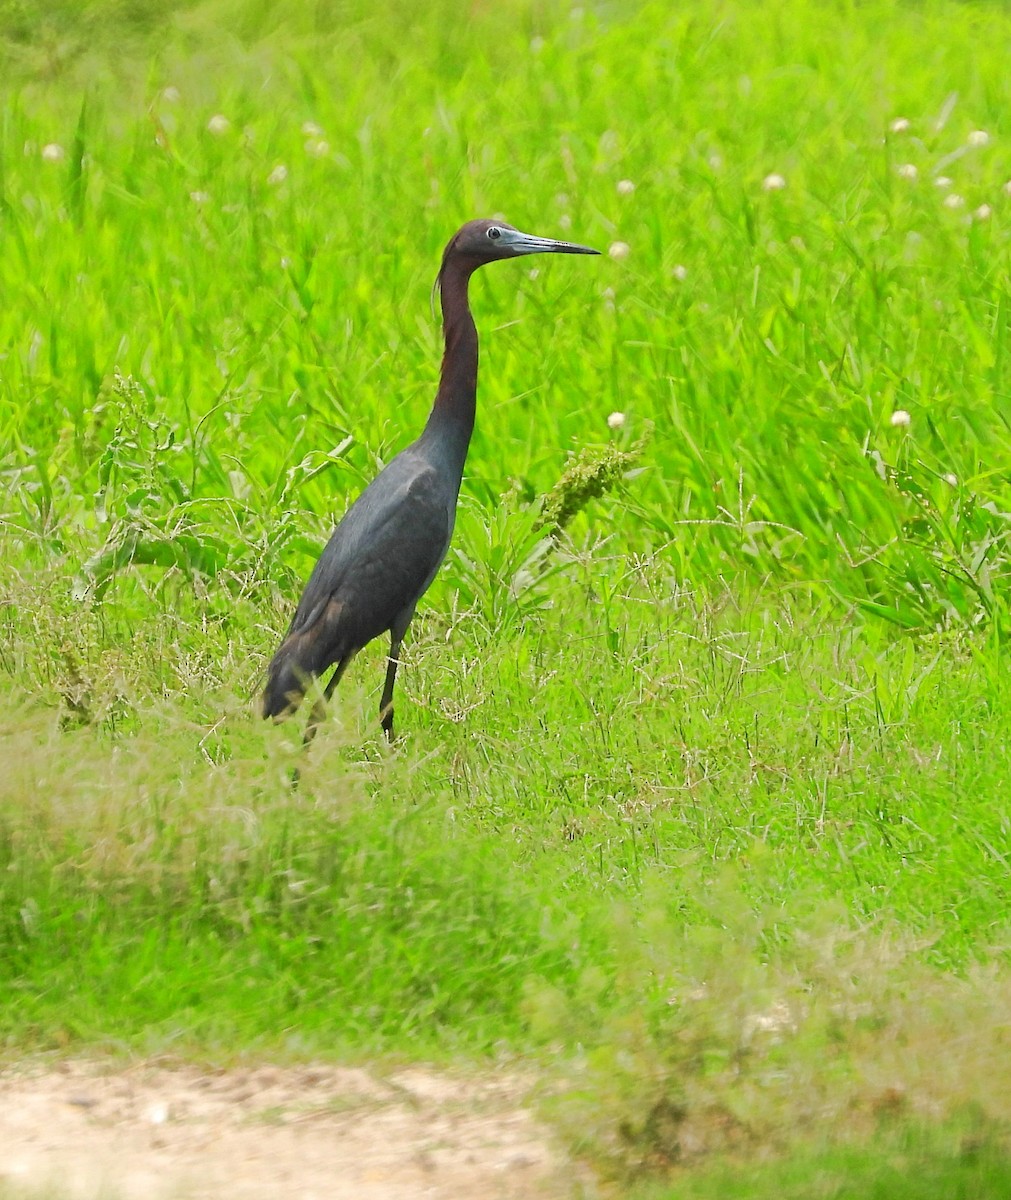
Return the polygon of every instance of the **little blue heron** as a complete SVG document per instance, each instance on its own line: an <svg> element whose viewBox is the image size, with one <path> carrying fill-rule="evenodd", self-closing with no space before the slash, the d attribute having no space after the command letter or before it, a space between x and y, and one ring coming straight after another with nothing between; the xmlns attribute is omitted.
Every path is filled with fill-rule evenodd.
<svg viewBox="0 0 1011 1200"><path fill-rule="evenodd" d="M504 223L488 219L470 221L459 230L446 247L437 281L441 294L445 346L438 391L422 436L392 459L349 508L331 536L308 581L287 634L270 663L263 699L263 717L279 719L295 711L313 679L336 667L306 726L305 741L311 740L327 702L355 654L376 637L389 631L391 643L380 708L381 724L389 740L393 740L393 690L402 641L419 600L430 585L450 545L463 470L474 425L478 366L478 336L468 303L469 280L474 271L487 263L537 253L598 254L596 250L572 243L527 235Z"/></svg>

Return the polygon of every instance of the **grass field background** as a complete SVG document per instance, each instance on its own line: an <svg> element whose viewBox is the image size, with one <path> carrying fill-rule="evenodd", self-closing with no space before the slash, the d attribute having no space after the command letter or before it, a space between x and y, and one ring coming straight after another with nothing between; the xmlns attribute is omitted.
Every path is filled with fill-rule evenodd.
<svg viewBox="0 0 1011 1200"><path fill-rule="evenodd" d="M697 3L293 4L24 4L0 2L0 756L0 1033L8 1054L89 1050L196 1058L362 1056L540 1064L556 1126L609 1177L645 1196L1006 1196L1011 1102L1007 636L1011 453L1008 354L1011 211L1011 18L1000 4ZM605 257L494 264L471 287L483 351L478 414L452 553L413 624L399 688L400 743L385 751L376 719L384 646L360 655L291 792L300 727L263 727L250 703L314 558L349 499L422 425L434 392L441 344L429 294L443 244L464 219L496 213L527 231L598 245ZM575 515L550 539L541 513L564 502Z"/></svg>

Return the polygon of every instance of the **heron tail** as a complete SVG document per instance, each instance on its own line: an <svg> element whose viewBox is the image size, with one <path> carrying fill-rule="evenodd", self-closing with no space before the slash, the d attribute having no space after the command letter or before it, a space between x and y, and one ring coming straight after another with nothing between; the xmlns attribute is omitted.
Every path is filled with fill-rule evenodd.
<svg viewBox="0 0 1011 1200"><path fill-rule="evenodd" d="M279 649L269 665L267 682L262 697L262 714L265 719L279 719L295 712L303 699L306 690L308 675L291 652L286 641Z"/></svg>
<svg viewBox="0 0 1011 1200"><path fill-rule="evenodd" d="M286 717L296 711L313 679L324 673L328 667L343 660L350 653L346 637L341 634L342 605L331 597L312 612L307 622L296 631L289 632L269 664L267 681L262 698L262 714L265 719Z"/></svg>

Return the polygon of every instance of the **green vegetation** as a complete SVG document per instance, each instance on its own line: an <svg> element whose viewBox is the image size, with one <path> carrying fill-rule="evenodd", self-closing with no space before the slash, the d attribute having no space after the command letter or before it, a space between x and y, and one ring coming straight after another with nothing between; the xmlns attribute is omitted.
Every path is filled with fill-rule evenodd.
<svg viewBox="0 0 1011 1200"><path fill-rule="evenodd" d="M969 1138L960 1147L958 1138L952 1138L949 1146L938 1150L935 1136L925 1140L918 1132L900 1139L882 1139L871 1156L842 1149L814 1155L804 1155L787 1164L780 1162L764 1166L732 1167L722 1166L702 1175L687 1174L670 1187L643 1193L650 1200L721 1200L728 1195L754 1197L780 1197L784 1200L947 1200L1006 1195L1011 1179L1007 1161L993 1154L985 1145L974 1144Z"/></svg>
<svg viewBox="0 0 1011 1200"><path fill-rule="evenodd" d="M690 5L479 5L196 3L0 3L0 947L0 1036L9 1051L97 1048L222 1060L245 1055L534 1059L552 1080L552 1118L601 1170L649 1197L1007 1195L1011 717L1007 664L1011 459L1009 374L1011 18L999 4L700 1ZM522 228L612 248L608 258L494 265L472 287L483 351L479 411L453 550L410 632L395 749L382 746L376 716L383 646L355 662L292 790L301 727L263 727L249 703L314 558L349 497L422 426L441 349L428 298L442 244L465 218L499 212Z"/></svg>

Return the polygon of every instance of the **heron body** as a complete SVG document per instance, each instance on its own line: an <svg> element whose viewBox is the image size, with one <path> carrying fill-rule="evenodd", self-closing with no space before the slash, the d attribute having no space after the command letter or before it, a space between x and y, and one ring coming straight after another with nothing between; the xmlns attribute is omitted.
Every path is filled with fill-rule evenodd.
<svg viewBox="0 0 1011 1200"><path fill-rule="evenodd" d="M472 272L489 262L537 252L597 254L589 247L526 235L501 222L478 220L464 224L445 249L439 276L445 344L440 381L433 409L420 438L397 455L367 486L336 527L308 581L287 634L270 663L263 699L263 717L281 718L296 710L311 682L332 667L336 668L307 725L306 740L311 739L329 698L354 655L374 638L389 632L391 643L381 707L382 728L393 739L393 690L402 641L419 600L430 585L449 548L464 465L474 424L478 367L478 334L469 308L468 287Z"/></svg>

